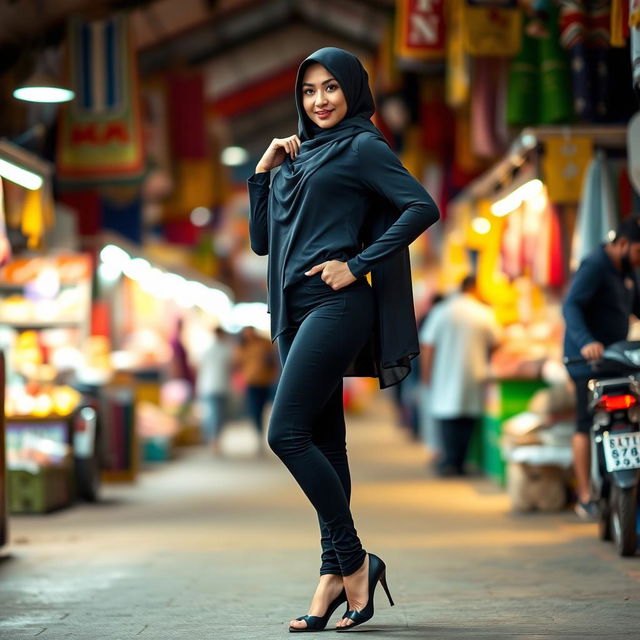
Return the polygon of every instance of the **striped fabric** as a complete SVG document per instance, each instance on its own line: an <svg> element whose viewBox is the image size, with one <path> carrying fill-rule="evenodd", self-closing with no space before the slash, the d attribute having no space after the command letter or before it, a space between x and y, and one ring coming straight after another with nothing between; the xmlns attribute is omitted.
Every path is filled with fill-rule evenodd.
<svg viewBox="0 0 640 640"><path fill-rule="evenodd" d="M126 32L122 24L123 16L117 16L104 20L87 23L77 23L74 27L74 37L77 38L80 55L76 69L75 84L78 88L78 103L83 110L98 113L113 112L121 108L124 91L122 70L126 61L123 58L123 48L127 45L123 41Z"/></svg>

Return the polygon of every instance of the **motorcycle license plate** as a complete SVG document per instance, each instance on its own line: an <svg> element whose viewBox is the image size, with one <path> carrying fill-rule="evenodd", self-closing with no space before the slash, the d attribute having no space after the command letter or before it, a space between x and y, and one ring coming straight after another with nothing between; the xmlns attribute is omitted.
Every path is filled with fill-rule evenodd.
<svg viewBox="0 0 640 640"><path fill-rule="evenodd" d="M618 435L610 435L602 439L603 443L607 470L611 472L616 470L640 468L640 431L633 433L622 433Z"/></svg>

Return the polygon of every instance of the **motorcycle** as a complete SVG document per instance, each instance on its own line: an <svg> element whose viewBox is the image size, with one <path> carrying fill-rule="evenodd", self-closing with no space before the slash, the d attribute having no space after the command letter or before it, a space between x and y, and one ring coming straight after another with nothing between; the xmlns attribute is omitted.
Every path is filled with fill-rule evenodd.
<svg viewBox="0 0 640 640"><path fill-rule="evenodd" d="M606 347L601 360L591 363L594 370L594 377L588 381L589 397L589 410L593 419L591 434L591 482L593 494L599 508L598 522L599 538L613 541L620 556L632 556L637 548L638 485L640 478L640 341L620 341ZM586 362L583 358L569 358L564 360L568 364Z"/></svg>

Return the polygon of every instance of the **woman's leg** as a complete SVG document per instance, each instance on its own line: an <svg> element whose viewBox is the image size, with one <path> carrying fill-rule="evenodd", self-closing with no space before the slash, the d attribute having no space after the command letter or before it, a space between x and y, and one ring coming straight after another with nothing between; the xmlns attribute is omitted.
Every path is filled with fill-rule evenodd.
<svg viewBox="0 0 640 640"><path fill-rule="evenodd" d="M289 349L283 344L286 357L272 412L269 433L269 444L289 469L315 508L322 522L328 529L342 575L350 575L362 565L365 555L355 529L349 507L349 502L341 477L314 440L314 428L322 429L318 421L323 410L336 391L344 372L368 337L372 326L373 306L370 289L364 288L358 291L342 292L309 313L294 336Z"/></svg>
<svg viewBox="0 0 640 640"><path fill-rule="evenodd" d="M329 461L339 478L348 503L350 502L351 490L351 481L346 448L346 429L344 416L343 393L343 384L341 380L329 400L324 407L313 428L312 441ZM320 571L320 575L341 573L338 557L334 548L329 527L318 514L321 536L322 559Z"/></svg>
<svg viewBox="0 0 640 640"><path fill-rule="evenodd" d="M344 417L343 396L343 384L341 379L335 390L321 411L312 429L312 441L324 455L337 473L348 502L351 494L351 482L346 449L346 429ZM320 575L341 575L341 570L328 527L319 514L318 515L321 537L321 546L322 550ZM282 368L284 366L296 332L291 331L282 335L278 341L278 346Z"/></svg>

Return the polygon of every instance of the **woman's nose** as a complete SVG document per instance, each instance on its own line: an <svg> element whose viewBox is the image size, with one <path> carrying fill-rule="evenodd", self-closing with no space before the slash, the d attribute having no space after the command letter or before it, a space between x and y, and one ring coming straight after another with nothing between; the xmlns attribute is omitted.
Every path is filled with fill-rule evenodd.
<svg viewBox="0 0 640 640"><path fill-rule="evenodd" d="M315 102L317 106L321 105L326 104L327 101L326 96L323 91L318 91L316 94L316 100Z"/></svg>

